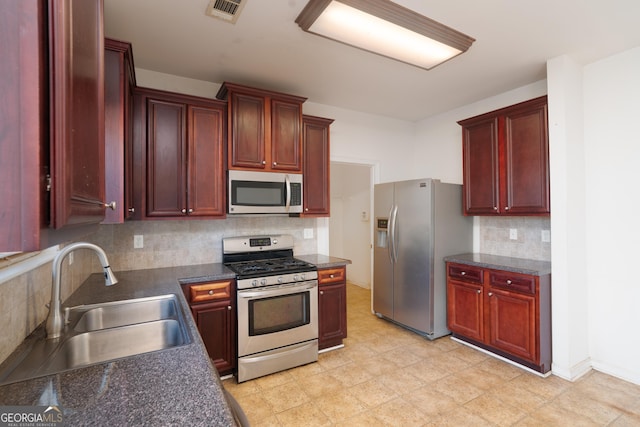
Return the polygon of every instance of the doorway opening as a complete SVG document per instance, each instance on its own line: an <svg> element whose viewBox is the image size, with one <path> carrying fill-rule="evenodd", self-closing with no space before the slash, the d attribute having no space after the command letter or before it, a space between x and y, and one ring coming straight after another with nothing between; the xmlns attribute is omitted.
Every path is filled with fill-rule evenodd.
<svg viewBox="0 0 640 427"><path fill-rule="evenodd" d="M370 164L339 162L331 161L331 199L331 214L328 225L329 233L329 253L333 256L350 259L353 263L348 266L348 282L367 289L371 289L372 278L372 230L371 215L373 207L374 166Z"/></svg>

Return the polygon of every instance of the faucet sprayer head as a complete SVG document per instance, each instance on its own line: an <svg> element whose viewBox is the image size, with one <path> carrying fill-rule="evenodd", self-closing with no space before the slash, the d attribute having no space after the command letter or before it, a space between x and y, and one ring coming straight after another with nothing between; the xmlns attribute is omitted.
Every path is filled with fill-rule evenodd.
<svg viewBox="0 0 640 427"><path fill-rule="evenodd" d="M103 267L105 279L105 286L111 286L118 283L118 280L112 271L110 267L111 266L107 266Z"/></svg>

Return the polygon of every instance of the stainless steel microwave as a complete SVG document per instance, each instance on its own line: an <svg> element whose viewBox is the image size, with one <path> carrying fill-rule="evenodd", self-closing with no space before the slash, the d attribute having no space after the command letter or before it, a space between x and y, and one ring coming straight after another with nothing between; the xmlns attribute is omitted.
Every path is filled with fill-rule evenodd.
<svg viewBox="0 0 640 427"><path fill-rule="evenodd" d="M302 174L289 174L283 173L228 170L228 214L278 214L301 213L302 209L303 191L302 187L303 179Z"/></svg>

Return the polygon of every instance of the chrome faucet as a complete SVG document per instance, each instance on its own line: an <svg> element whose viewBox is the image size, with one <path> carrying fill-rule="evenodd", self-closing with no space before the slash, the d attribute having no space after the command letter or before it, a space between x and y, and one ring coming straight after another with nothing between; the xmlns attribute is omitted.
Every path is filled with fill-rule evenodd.
<svg viewBox="0 0 640 427"><path fill-rule="evenodd" d="M77 249L90 249L96 252L104 271L105 281L105 286L110 286L119 282L111 270L106 254L103 249L96 245L83 242L77 242L69 245L63 248L56 256L53 261L52 274L52 286L51 301L49 307L49 312L45 326L47 339L59 338L64 327L64 318L61 307L61 271L63 259L71 252Z"/></svg>

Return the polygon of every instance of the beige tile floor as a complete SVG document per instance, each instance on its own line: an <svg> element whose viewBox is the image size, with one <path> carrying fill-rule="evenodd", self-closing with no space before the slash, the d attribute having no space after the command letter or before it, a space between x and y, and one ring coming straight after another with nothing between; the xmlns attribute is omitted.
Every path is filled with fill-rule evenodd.
<svg viewBox="0 0 640 427"><path fill-rule="evenodd" d="M318 362L239 384L233 379L224 380L223 385L240 403L253 426L558 426L640 426L640 387L593 370L574 383L553 376L542 378L444 337L434 341L430 341L370 314L370 291L348 284L348 335L344 348L321 354Z"/></svg>

